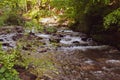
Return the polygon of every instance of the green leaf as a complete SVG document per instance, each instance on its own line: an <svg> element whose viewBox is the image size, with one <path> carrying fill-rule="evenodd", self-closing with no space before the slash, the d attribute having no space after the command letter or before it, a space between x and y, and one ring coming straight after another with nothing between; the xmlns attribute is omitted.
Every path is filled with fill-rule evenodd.
<svg viewBox="0 0 120 80"><path fill-rule="evenodd" d="M0 79L3 80L7 80L4 78Z"/></svg>
<svg viewBox="0 0 120 80"><path fill-rule="evenodd" d="M5 72L6 68L4 67L3 66L0 70L0 74L1 73Z"/></svg>

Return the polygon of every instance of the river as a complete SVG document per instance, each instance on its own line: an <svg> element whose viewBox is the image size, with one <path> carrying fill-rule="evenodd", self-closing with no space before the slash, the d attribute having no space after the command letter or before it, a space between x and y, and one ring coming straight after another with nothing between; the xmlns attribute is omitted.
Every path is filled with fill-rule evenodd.
<svg viewBox="0 0 120 80"><path fill-rule="evenodd" d="M28 34L39 38L39 40L37 41L44 43L44 45L39 45L39 47L37 49L36 53L31 53L31 56L35 56L34 57L39 59L39 56L41 56L41 54L46 54L50 53L54 54L54 57L57 63L57 64L55 62L55 67L57 68L58 72L59 73L51 76L53 77L49 77L49 74L44 76L40 80L42 79L47 80L120 80L120 51L118 50L114 47L107 45L101 44L92 40L92 38L88 37L86 34L78 32L75 32L71 30L65 28L61 28L57 30L57 32L49 34L47 33L37 33L31 32L34 34ZM17 36L23 35L23 32L20 33L12 32L11 33L3 34L0 35L0 41L1 41L3 45L3 49L6 50L9 48L16 48L17 42L18 41L14 39L14 37L17 38ZM58 63L60 65L57 65ZM19 39L21 38L20 36Z"/></svg>

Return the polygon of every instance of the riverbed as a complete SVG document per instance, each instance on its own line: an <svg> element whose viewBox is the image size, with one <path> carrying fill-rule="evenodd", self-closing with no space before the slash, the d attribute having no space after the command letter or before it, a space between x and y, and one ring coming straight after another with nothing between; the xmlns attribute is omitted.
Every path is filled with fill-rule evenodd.
<svg viewBox="0 0 120 80"><path fill-rule="evenodd" d="M89 38L86 34L79 32L75 32L69 29L63 27L58 29L57 30L57 31L53 33L49 33L45 32L44 33L38 32L27 31L18 26L19 27L12 28L7 32L5 31L9 29L4 27L3 32L0 33L0 40L3 46L1 47L5 50L16 48L17 48L19 41L22 45L20 46L22 47L21 54L27 58L31 58L31 56L33 60L31 60L30 64L30 66L34 67L32 69L28 67L29 72L30 71L37 76L36 79L37 80L120 80L120 51L118 50L114 47L107 45L102 44L95 41L90 37ZM41 69L42 66L43 68L43 65L47 65L47 67L42 69L47 69L45 70L41 70L43 71L42 76L39 75L39 71L35 71L37 72L36 74L34 70L39 69ZM39 60L45 61L45 64L42 64L38 61L37 64L34 64L35 62L35 60ZM21 79L24 80L26 79L22 77L20 73L20 75ZM36 80L30 78L27 80ZM50 57L42 57L48 55ZM50 59L48 60L47 58L48 58ZM32 66L31 63L32 63L33 63Z"/></svg>

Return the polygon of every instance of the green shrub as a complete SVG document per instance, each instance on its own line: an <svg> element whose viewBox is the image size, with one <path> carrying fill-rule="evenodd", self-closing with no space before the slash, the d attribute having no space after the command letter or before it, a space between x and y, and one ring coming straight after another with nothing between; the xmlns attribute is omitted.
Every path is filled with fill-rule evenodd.
<svg viewBox="0 0 120 80"><path fill-rule="evenodd" d="M19 14L14 13L10 13L9 12L8 17L5 21L4 20L5 24L10 25L23 25L24 24L24 20L23 19Z"/></svg>
<svg viewBox="0 0 120 80"><path fill-rule="evenodd" d="M116 28L116 29L120 28L120 8L119 8L115 10L106 16L104 18L104 23L105 29Z"/></svg>
<svg viewBox="0 0 120 80"><path fill-rule="evenodd" d="M0 16L0 26L6 25L5 24L6 19L7 21L9 11L7 12L2 12L2 14Z"/></svg>
<svg viewBox="0 0 120 80"><path fill-rule="evenodd" d="M0 53L0 66L1 64L0 69L0 80L20 80L18 76L18 72L13 68L15 64L17 55L15 50L10 53L7 53L5 50L4 52L1 48Z"/></svg>
<svg viewBox="0 0 120 80"><path fill-rule="evenodd" d="M27 28L29 28L31 31L34 27L34 31L35 30L39 32L43 32L44 31L44 27L39 24L36 19L34 19L30 21L26 21L24 26Z"/></svg>
<svg viewBox="0 0 120 80"><path fill-rule="evenodd" d="M1 27L3 25L23 25L24 23L24 21L22 17L19 17L21 16L13 12L8 12L10 13L4 13L0 18L0 23Z"/></svg>

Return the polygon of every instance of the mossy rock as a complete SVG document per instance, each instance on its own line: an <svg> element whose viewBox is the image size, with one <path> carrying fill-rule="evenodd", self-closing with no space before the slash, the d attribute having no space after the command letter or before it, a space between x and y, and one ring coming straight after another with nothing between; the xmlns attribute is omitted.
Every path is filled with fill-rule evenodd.
<svg viewBox="0 0 120 80"><path fill-rule="evenodd" d="M45 32L48 33L56 33L57 31L58 30L54 27L47 27L46 29L45 27Z"/></svg>

